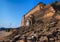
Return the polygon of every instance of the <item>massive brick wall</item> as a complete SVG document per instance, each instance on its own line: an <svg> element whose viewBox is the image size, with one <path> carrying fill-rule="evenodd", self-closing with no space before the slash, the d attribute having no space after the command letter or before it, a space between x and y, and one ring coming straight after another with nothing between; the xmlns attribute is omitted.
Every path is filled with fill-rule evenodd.
<svg viewBox="0 0 60 42"><path fill-rule="evenodd" d="M31 11L28 12L25 16L25 18L24 17L22 18L22 24L20 25L25 26L25 23L26 21L33 14L33 15L40 14L41 16L42 14L40 14L41 13L41 11L44 11L43 16L42 16L45 19L45 18L47 19L47 18L52 17L54 15L55 11L54 8L50 4L49 5L45 5L40 3L40 4L38 4L36 7L33 8ZM35 13L37 13L35 14ZM44 9L45 9L45 10Z"/></svg>
<svg viewBox="0 0 60 42"><path fill-rule="evenodd" d="M23 15L22 20L21 26L25 26L25 20L27 20L29 16L37 11L38 11L42 10L39 8L44 5L40 3L36 6L31 10L30 9L30 13L29 11L25 16L25 19Z"/></svg>

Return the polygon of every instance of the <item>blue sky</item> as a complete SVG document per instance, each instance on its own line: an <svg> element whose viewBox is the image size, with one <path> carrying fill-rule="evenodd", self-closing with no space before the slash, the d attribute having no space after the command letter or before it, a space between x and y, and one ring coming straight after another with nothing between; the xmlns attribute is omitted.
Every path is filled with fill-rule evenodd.
<svg viewBox="0 0 60 42"><path fill-rule="evenodd" d="M22 17L24 14L25 14L31 9L35 6L40 2L42 2L46 4L53 3L55 1L53 0L0 0L0 27L19 27L21 23Z"/></svg>

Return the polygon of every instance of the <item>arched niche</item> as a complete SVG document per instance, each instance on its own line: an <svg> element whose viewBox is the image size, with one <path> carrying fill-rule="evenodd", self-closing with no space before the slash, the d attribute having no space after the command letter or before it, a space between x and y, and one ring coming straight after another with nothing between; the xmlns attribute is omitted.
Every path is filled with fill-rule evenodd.
<svg viewBox="0 0 60 42"><path fill-rule="evenodd" d="M30 15L26 20L26 26L30 26L35 23L35 20L33 15Z"/></svg>
<svg viewBox="0 0 60 42"><path fill-rule="evenodd" d="M26 26L30 26L31 23L29 19L27 19L26 22Z"/></svg>

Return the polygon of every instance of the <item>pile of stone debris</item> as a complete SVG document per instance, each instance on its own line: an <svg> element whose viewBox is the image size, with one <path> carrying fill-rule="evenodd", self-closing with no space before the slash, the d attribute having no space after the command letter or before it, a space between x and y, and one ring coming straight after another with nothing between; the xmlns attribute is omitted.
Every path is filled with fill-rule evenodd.
<svg viewBox="0 0 60 42"><path fill-rule="evenodd" d="M5 40L0 42L60 42L60 19L59 21L53 20L51 20L50 23L44 23L46 24L43 23L39 24L37 23L32 26L28 27L20 27L20 31L17 31L16 33L16 31L12 33L13 34L9 36L4 39Z"/></svg>
<svg viewBox="0 0 60 42"><path fill-rule="evenodd" d="M56 21L58 20L54 20L54 18L49 22L51 23L46 22L44 25L44 23L38 24L37 23L32 26L29 27L31 28L24 27L23 26L24 30L20 29L22 30L21 33L22 33L21 40L24 40L22 41L26 40L26 42L30 42L28 41L33 42L60 42L60 20Z"/></svg>

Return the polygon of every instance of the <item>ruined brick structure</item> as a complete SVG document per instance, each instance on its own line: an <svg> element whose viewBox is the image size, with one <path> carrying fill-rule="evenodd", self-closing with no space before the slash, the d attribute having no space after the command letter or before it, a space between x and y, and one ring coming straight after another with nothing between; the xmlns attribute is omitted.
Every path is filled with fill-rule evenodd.
<svg viewBox="0 0 60 42"><path fill-rule="evenodd" d="M35 20L38 19L40 18L38 17L45 19L46 19L53 16L55 13L55 11L52 5L50 4L46 5L42 3L37 4L36 6L23 16L21 26L25 26L28 19L31 23L32 26L32 19L30 18L33 18L34 15ZM33 15L33 16L32 17L32 15ZM57 17L57 16L56 15L56 17Z"/></svg>
<svg viewBox="0 0 60 42"><path fill-rule="evenodd" d="M32 36L36 37L36 36L34 36L34 33L33 32L35 32L35 34L38 34L40 38L39 38L39 40L37 41L37 38L35 42L60 42L60 2L55 2L56 3L48 4L48 5L46 5L42 3L37 4L34 8L30 10L28 13L25 14L22 19L21 27L24 27L20 29L22 31L23 28L23 31L22 34L27 36L27 38L29 38L30 37L30 39L32 39ZM28 29L26 26L30 26ZM27 42L29 42L29 39L27 39ZM22 42L24 39L22 39ZM30 42L32 42L31 40ZM26 28L24 29L24 28ZM32 26L32 27L31 27ZM24 31L25 30L25 31ZM38 37L37 37L38 38ZM34 38L33 39L34 39Z"/></svg>

